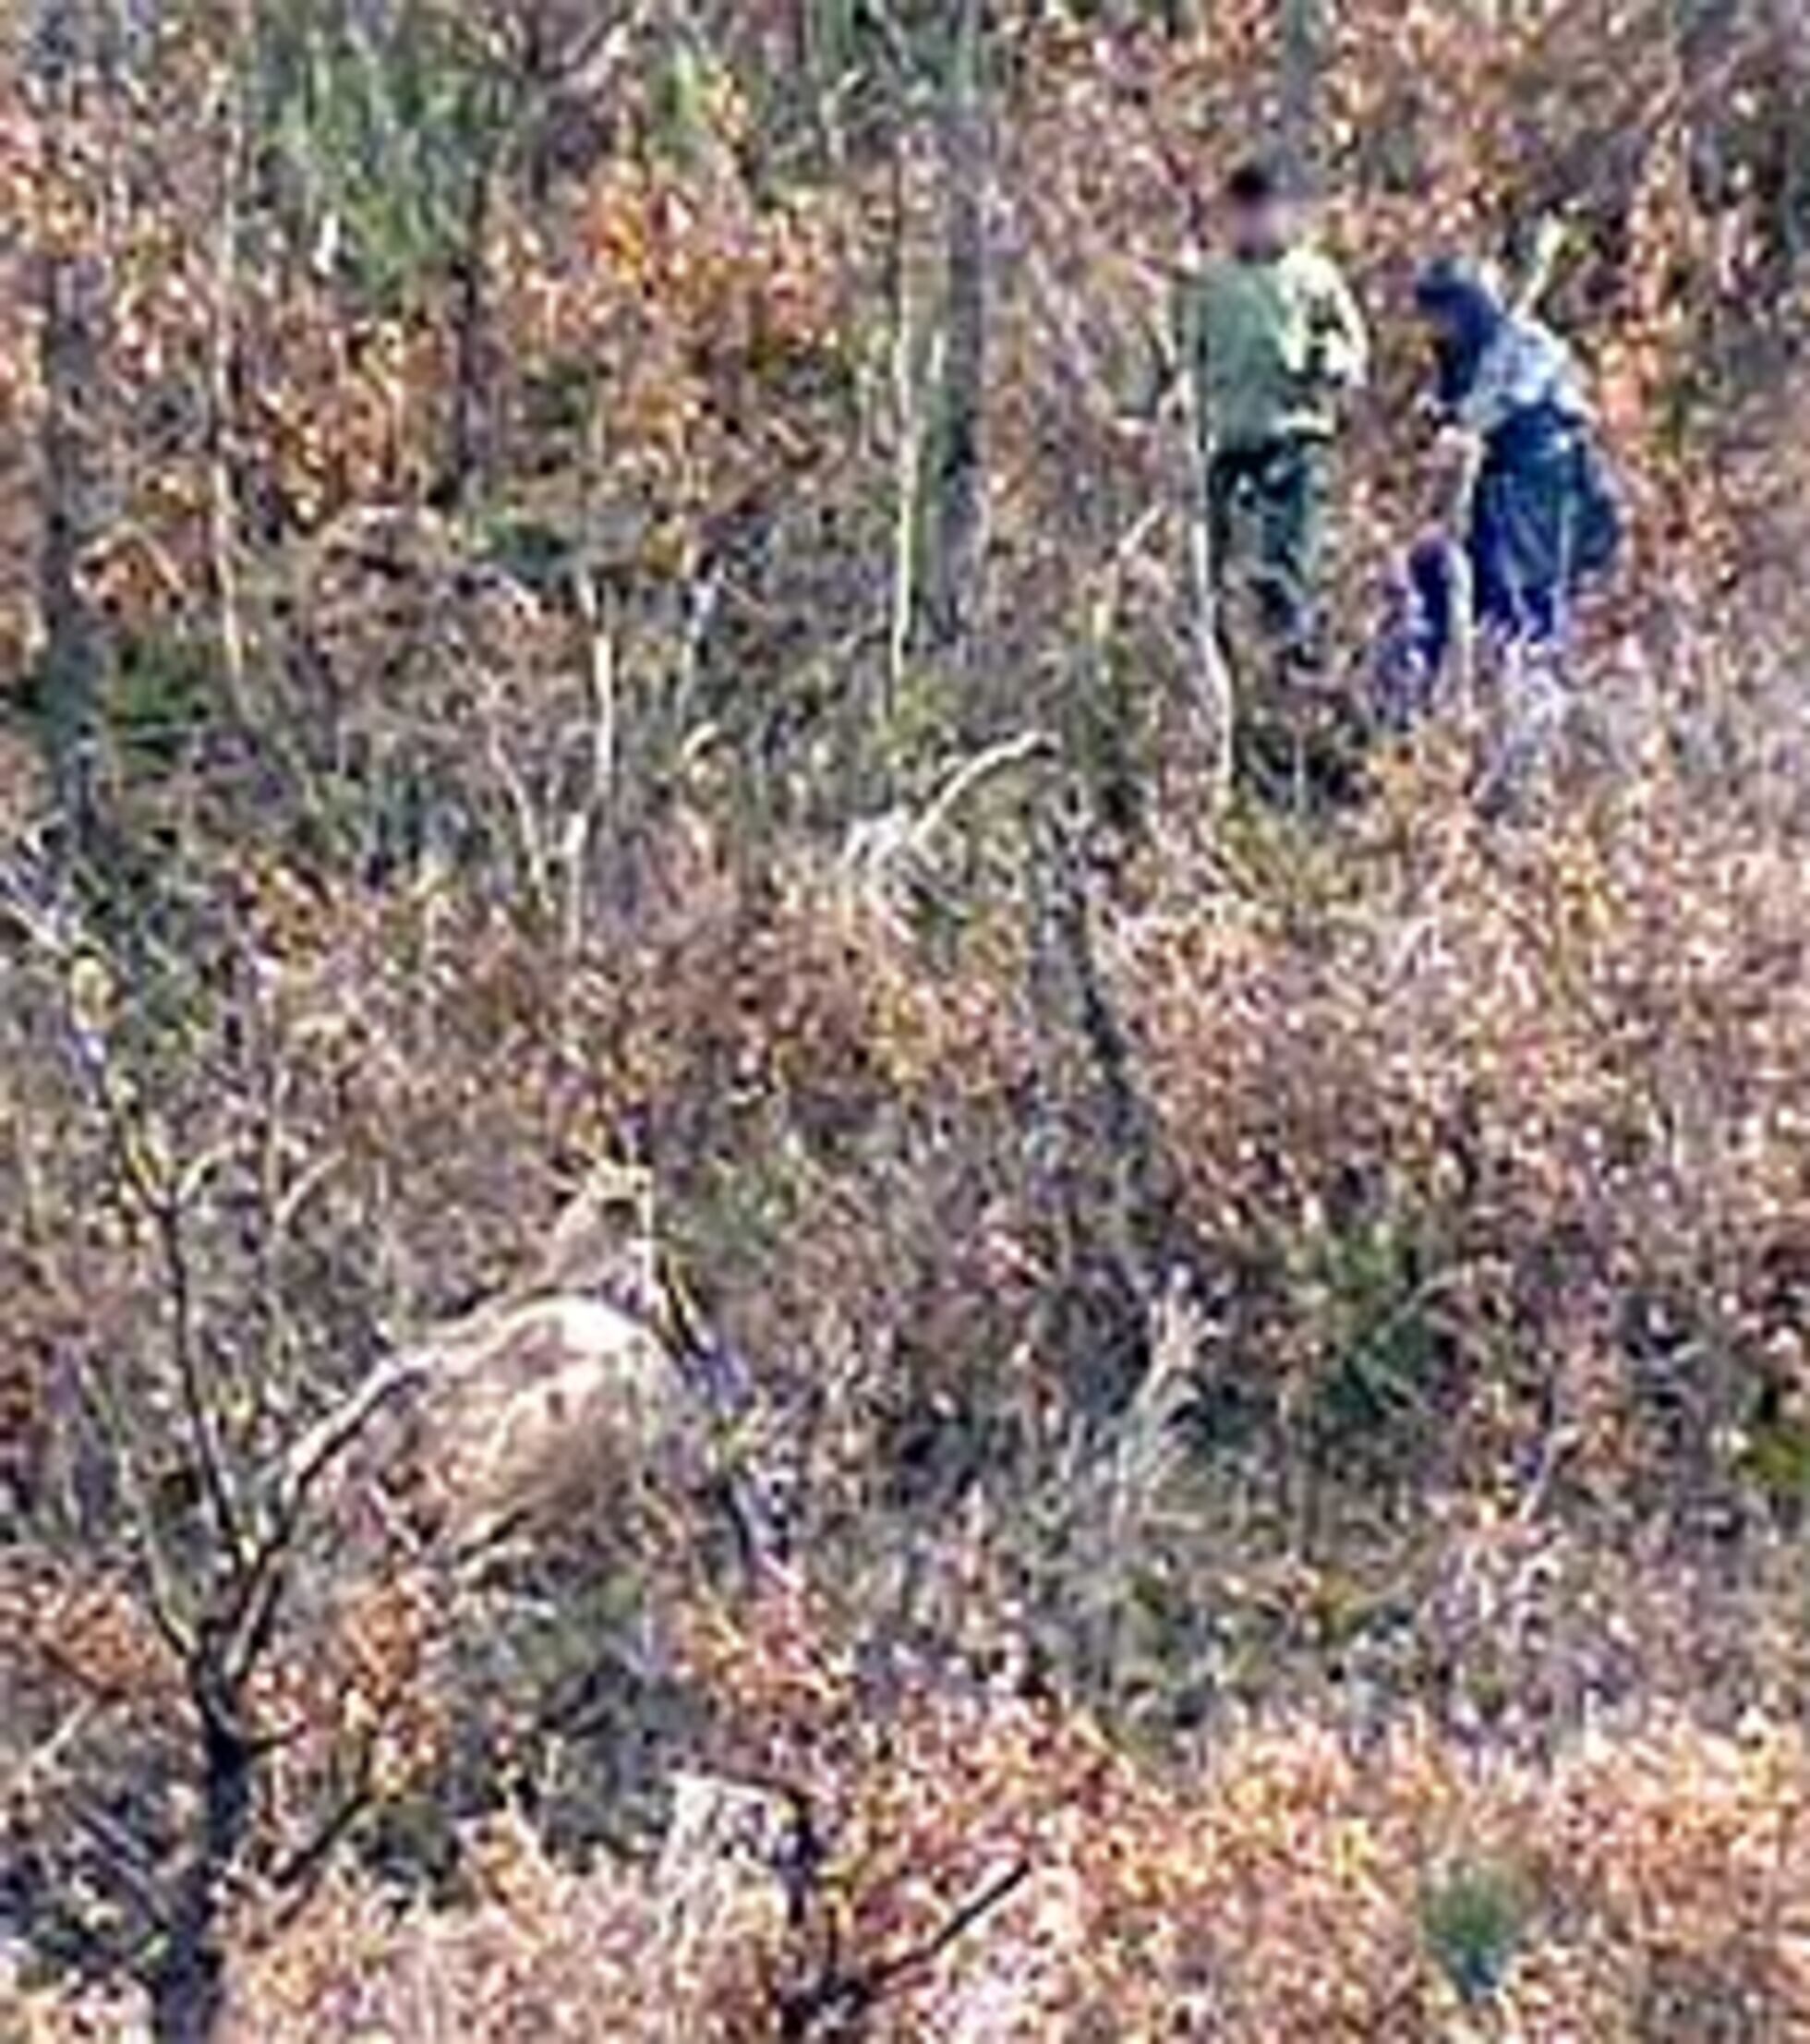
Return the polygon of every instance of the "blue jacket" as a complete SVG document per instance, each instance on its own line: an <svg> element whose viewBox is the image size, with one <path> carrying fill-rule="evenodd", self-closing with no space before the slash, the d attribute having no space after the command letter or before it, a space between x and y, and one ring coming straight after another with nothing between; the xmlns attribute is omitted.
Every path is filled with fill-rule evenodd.
<svg viewBox="0 0 1810 2044"><path fill-rule="evenodd" d="M1443 266L1425 276L1416 296L1439 326L1438 400L1449 421L1478 436L1482 451L1467 535L1478 622L1507 636L1545 640L1562 633L1575 591L1585 578L1607 571L1618 553L1623 526L1620 502L1597 441L1594 417L1569 347L1542 322L1508 312L1487 285L1465 272Z"/></svg>

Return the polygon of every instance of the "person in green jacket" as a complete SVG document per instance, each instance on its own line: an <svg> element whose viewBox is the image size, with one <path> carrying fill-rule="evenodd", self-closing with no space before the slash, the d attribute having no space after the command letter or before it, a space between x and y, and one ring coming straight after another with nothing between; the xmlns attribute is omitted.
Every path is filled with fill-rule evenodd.
<svg viewBox="0 0 1810 2044"><path fill-rule="evenodd" d="M1304 238L1299 212L1282 179L1265 164L1251 162L1236 170L1226 184L1227 248L1190 279L1184 298L1185 366L1194 378L1197 420L1202 440L1208 543L1215 584L1223 595L1247 526L1253 539L1251 569L1263 626L1288 670L1318 664L1318 608L1330 490L1330 459L1345 394L1362 384L1368 368L1369 338L1358 302L1336 264Z"/></svg>

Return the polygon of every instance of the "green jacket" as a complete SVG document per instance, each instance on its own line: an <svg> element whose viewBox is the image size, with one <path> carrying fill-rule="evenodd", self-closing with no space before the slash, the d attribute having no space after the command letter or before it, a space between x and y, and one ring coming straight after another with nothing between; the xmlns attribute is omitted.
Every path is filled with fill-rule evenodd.
<svg viewBox="0 0 1810 2044"><path fill-rule="evenodd" d="M1201 431L1215 451L1240 451L1295 438L1330 439L1336 431L1338 394L1363 382L1370 346L1362 314L1338 267L1312 248L1296 248L1273 261L1217 258L1183 285L1183 359L1193 375Z"/></svg>

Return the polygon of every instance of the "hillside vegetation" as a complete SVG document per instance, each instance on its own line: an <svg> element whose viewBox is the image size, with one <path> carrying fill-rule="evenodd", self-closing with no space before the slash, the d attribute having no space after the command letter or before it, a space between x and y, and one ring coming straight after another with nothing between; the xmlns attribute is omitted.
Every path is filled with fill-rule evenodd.
<svg viewBox="0 0 1810 2044"><path fill-rule="evenodd" d="M1792 2L1099 0L42 0L0 11L0 2044L150 2037L159 2044L1794 2044L1810 2028L1810 29ZM1500 732L1487 681L1403 733L1364 709L1383 578L1430 505L1415 267L1455 248L1526 274L1583 358L1631 509L1628 554L1580 622L1563 732L1507 810L1478 796ZM1173 302L1229 164L1276 140L1312 175L1379 345L1341 464L1330 677L1305 714L1241 682L1227 731L1192 572L1189 426L1173 395ZM1291 794L1249 771L1280 721L1304 771Z"/></svg>

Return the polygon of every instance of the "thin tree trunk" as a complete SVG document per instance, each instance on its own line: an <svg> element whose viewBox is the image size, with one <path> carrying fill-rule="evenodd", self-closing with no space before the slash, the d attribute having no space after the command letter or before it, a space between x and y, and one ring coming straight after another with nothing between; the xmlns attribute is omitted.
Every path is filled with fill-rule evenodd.
<svg viewBox="0 0 1810 2044"><path fill-rule="evenodd" d="M99 697L103 652L100 623L83 584L83 562L95 534L97 481L92 409L100 387L99 364L103 276L99 252L80 246L89 209L79 197L82 171L72 133L83 112L91 67L91 26L80 0L51 0L40 18L38 72L44 105L44 181L47 196L40 271L40 368L44 395L40 439L42 518L38 594L44 637L42 688L48 756L71 851L79 852L92 840L96 820Z"/></svg>
<svg viewBox="0 0 1810 2044"><path fill-rule="evenodd" d="M1036 1070L1031 1141L1038 1169L1040 1203L1056 1230L1055 1276L1044 1304L1051 1322L1040 1334L1080 1410L1092 1419L1120 1408L1145 1362L1151 1304L1186 1247L1175 1204L1173 1170L1142 1084L1138 1049L1116 1008L1096 943L1096 896L1089 876L1085 818L1056 807L1059 798L1041 800L1029 816L1027 994Z"/></svg>
<svg viewBox="0 0 1810 2044"><path fill-rule="evenodd" d="M1769 41L1768 117L1757 181L1761 204L1761 231L1768 272L1767 281L1787 304L1806 271L1806 250L1810 248L1810 8L1804 0L1769 0L1768 27Z"/></svg>
<svg viewBox="0 0 1810 2044"><path fill-rule="evenodd" d="M563 836L564 890L562 922L567 963L575 963L583 953L589 924L594 853L598 839L615 828L620 715L615 625L607 597L599 591L597 578L586 564L574 576L575 601L584 628L585 681L588 702L588 769L582 792L568 816Z"/></svg>
<svg viewBox="0 0 1810 2044"><path fill-rule="evenodd" d="M151 1980L152 2029L157 2044L211 2044L226 2011L225 1958L221 1941L221 1917L228 1883L242 1851L252 1816L256 1750L238 1725L236 1699L222 1699L218 1675L205 1667L195 1675L195 1697L201 1736L200 1833L177 1885L165 1935Z"/></svg>
<svg viewBox="0 0 1810 2044"><path fill-rule="evenodd" d="M1184 371L1187 485L1184 514L1186 534L1192 694L1204 745L1209 800L1216 809L1229 799L1234 775L1237 737L1237 693L1222 628L1219 597L1221 563L1215 560L1209 508L1209 476L1212 459L1209 431L1201 413L1191 364Z"/></svg>
<svg viewBox="0 0 1810 2044"><path fill-rule="evenodd" d="M239 514L234 472L235 366L237 344L238 233L246 148L246 115L243 67L250 59L252 28L243 7L235 11L228 75L223 86L221 180L215 234L208 377L209 546L215 612L215 636L226 706L241 728L250 722L246 690L246 647L238 574Z"/></svg>
<svg viewBox="0 0 1810 2044"><path fill-rule="evenodd" d="M1675 201L1687 247L1695 239L1699 224L1726 223L1737 200L1739 165L1732 158L1727 104L1729 81L1739 25L1735 10L1723 0L1674 0L1667 56L1680 109L1681 177ZM1695 369L1707 369L1713 380L1728 373L1732 332L1723 299L1709 268L1695 266L1696 287L1687 306L1670 305L1668 311L1685 315L1680 331L1689 333Z"/></svg>
<svg viewBox="0 0 1810 2044"><path fill-rule="evenodd" d="M918 331L911 284L910 219L910 175L903 135L896 139L892 175L893 197L891 396L895 439L893 554L889 595L888 652L880 719L883 738L890 729L904 689L917 613L923 432L921 417Z"/></svg>
<svg viewBox="0 0 1810 2044"><path fill-rule="evenodd" d="M1200 384L1196 294L1191 276L1184 278L1176 336L1180 405L1182 497L1181 512L1185 550L1185 593L1189 643L1186 650L1187 678L1203 744L1208 798L1216 810L1229 798L1234 776L1237 711L1237 684L1222 626L1220 598L1222 562L1216 560L1209 499L1213 452L1212 424L1203 407ZM1201 259L1198 244L1190 250L1189 270Z"/></svg>
<svg viewBox="0 0 1810 2044"><path fill-rule="evenodd" d="M1321 93L1332 23L1333 0L1285 0L1281 11L1280 91L1282 143L1287 171L1301 188L1310 190L1317 185L1320 168Z"/></svg>
<svg viewBox="0 0 1810 2044"><path fill-rule="evenodd" d="M472 172L454 314L455 367L446 474L440 493L449 509L462 508L487 471L489 460L489 249L496 167L488 147Z"/></svg>
<svg viewBox="0 0 1810 2044"><path fill-rule="evenodd" d="M947 226L945 337L935 463L930 481L931 541L926 567L925 619L935 644L945 650L964 650L978 610L985 542L986 458L985 405L991 257L988 238L989 153L982 89L983 0L962 0L943 120L943 158Z"/></svg>

